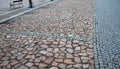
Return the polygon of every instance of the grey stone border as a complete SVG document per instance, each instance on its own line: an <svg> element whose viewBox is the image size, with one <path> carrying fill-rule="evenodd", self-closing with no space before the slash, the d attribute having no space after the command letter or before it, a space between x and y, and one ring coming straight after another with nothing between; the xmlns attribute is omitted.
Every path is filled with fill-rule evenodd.
<svg viewBox="0 0 120 69"><path fill-rule="evenodd" d="M97 35L98 35L98 29L97 29L96 22L95 21L97 21L95 20L95 16L94 16L94 62L95 62L95 69L99 69L99 61L98 61L98 51L97 49L99 45L97 40L98 38L97 38ZM94 14L95 15L95 14Z"/></svg>
<svg viewBox="0 0 120 69"><path fill-rule="evenodd" d="M104 66L102 59L100 47L100 41L99 34L100 36L99 29L99 25L98 27L99 24L97 18L96 20L96 15L94 12L94 59L95 65L95 69L105 69ZM94 7L94 11L96 12L96 9Z"/></svg>
<svg viewBox="0 0 120 69"><path fill-rule="evenodd" d="M19 35L29 36L42 37L50 38L57 39L57 38L60 39L75 40L87 42L91 41L93 39L89 38L84 38L72 36L71 35L69 36L70 35L66 36L60 36L59 34L57 35L52 35L43 33L35 32L22 32L9 30L0 30L0 33L12 34Z"/></svg>
<svg viewBox="0 0 120 69"><path fill-rule="evenodd" d="M41 5L34 8L28 9L30 8L26 8L26 11L20 13L15 15L2 20L0 20L0 23L2 23L9 20L19 16L28 12L35 10L39 8L53 3L58 1L59 0L55 0L51 1Z"/></svg>
<svg viewBox="0 0 120 69"><path fill-rule="evenodd" d="M97 47L99 46L98 42L97 38L98 39L97 35L98 37L98 30L96 20L96 14L94 13L94 36L93 43L94 47L93 45L94 49L93 47L94 51L94 57L95 69L100 69L99 66L98 56L98 52ZM94 6L94 12L96 11L96 7ZM97 5L95 3L97 2L94 2L95 5Z"/></svg>

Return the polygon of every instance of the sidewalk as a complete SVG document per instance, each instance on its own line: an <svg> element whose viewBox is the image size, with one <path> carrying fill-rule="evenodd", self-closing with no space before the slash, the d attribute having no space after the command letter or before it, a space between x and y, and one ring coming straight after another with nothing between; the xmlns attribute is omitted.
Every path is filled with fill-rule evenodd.
<svg viewBox="0 0 120 69"><path fill-rule="evenodd" d="M29 6L28 1L24 0L23 3L23 7L18 7L14 9L11 9L9 5L9 3L12 3L10 1L6 2L7 1L1 1L0 4L1 4L0 9L0 23L2 23L16 17L25 13L33 10L43 6L46 5L50 4L51 3L55 1L46 0L42 1L42 0L37 1L39 0L34 0L33 3L34 8L28 8Z"/></svg>
<svg viewBox="0 0 120 69"><path fill-rule="evenodd" d="M18 9L21 9L17 7L19 6L16 6L16 9L11 9L9 3L10 3L14 0L0 0L0 15L1 15L11 12ZM35 6L41 4L41 2L51 1L49 0L33 0L33 5ZM23 0L23 6L25 7L29 7L29 3L28 0ZM22 8L23 8L23 7L22 6Z"/></svg>
<svg viewBox="0 0 120 69"><path fill-rule="evenodd" d="M26 13L20 16L15 18L8 21L3 24L0 24L0 68L3 69L94 69L94 65L93 46L93 6L94 0L59 0L56 2L48 5L37 9Z"/></svg>
<svg viewBox="0 0 120 69"><path fill-rule="evenodd" d="M19 9L21 8L11 9L9 3L13 2L11 1L13 0L1 0L0 3L0 15L3 15L16 10ZM29 5L28 2L29 4L28 0L23 0L23 3L24 7L29 7ZM33 2L34 6L35 6L41 3L41 0L34 0ZM46 1L48 0L43 0ZM22 6L22 8L23 8L23 7Z"/></svg>

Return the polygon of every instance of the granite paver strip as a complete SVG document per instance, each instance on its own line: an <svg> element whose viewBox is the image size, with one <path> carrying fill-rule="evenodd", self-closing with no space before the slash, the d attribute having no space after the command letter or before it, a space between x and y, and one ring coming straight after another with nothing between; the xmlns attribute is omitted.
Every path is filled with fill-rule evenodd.
<svg viewBox="0 0 120 69"><path fill-rule="evenodd" d="M0 29L9 31L10 32L9 34L4 32L0 33L0 59L0 68L5 69L35 69L39 68L44 69L90 69L94 69L94 65L93 48L93 42L91 41L82 41L71 39L71 40L64 38L50 38L42 36L43 37L31 36L23 35L15 33L16 34L11 33L9 30L13 31L26 32L36 32L50 34L54 36L57 34L61 36L73 36L80 38L93 38L93 6L94 0L68 0L61 0L51 5L46 6L31 12L25 14L9 21L4 24L0 24Z"/></svg>
<svg viewBox="0 0 120 69"><path fill-rule="evenodd" d="M112 0L96 0L95 9L95 42L94 49L95 57L94 55L95 59L95 65L96 69L119 69L120 67L120 29L119 31L120 27L120 9L119 5L120 6L119 2L120 2L119 0L114 1Z"/></svg>

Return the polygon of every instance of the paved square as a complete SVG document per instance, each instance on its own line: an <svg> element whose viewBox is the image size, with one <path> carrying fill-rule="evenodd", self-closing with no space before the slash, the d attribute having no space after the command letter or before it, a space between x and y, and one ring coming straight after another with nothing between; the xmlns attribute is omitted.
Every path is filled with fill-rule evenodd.
<svg viewBox="0 0 120 69"><path fill-rule="evenodd" d="M27 13L2 24L0 24L0 68L3 69L94 69L94 65L93 46L93 41L82 41L73 39L61 38L49 38L45 36L35 36L33 35L36 34L42 33L44 35L48 34L51 35L55 36L57 35L65 37L66 36L85 39L93 39L93 14L94 0L58 0L58 2L52 4ZM21 33L24 32L26 33ZM34 33L34 34L30 34L33 33Z"/></svg>

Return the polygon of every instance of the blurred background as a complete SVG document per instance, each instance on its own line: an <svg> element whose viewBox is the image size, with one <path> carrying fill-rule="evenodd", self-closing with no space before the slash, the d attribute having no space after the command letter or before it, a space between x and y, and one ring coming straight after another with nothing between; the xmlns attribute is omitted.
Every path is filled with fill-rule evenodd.
<svg viewBox="0 0 120 69"><path fill-rule="evenodd" d="M29 7L29 0L23 0L23 7L17 7L13 9L10 8L10 3L11 3L16 0L0 0L0 15L3 15L10 12L17 10L22 8ZM32 0L34 6L46 1L50 1L48 0ZM18 6L19 6L19 5L18 4Z"/></svg>

